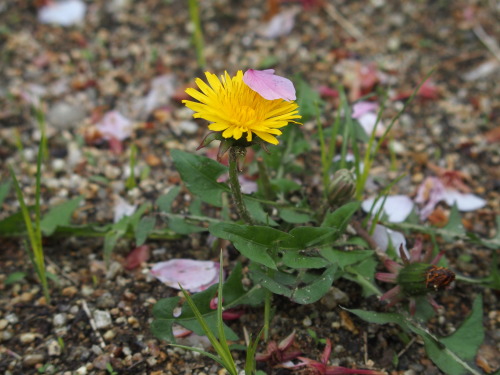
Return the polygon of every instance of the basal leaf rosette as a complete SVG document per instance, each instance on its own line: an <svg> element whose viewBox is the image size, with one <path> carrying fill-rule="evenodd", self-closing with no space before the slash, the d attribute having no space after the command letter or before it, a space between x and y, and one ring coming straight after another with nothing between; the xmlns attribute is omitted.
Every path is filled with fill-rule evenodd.
<svg viewBox="0 0 500 375"><path fill-rule="evenodd" d="M298 113L298 105L293 101L288 101L289 96L271 100L266 99L263 95L251 88L244 80L244 73L240 70L232 78L227 72L219 77L209 72L205 73L207 83L198 77L195 81L199 89L191 88L186 89L186 93L198 101L183 100L184 104L195 112L193 118L201 118L210 122L208 129L221 134L212 138L232 141L231 145L246 147L261 140L275 145L279 143L276 137L282 134L280 129L291 123L301 124L295 120L302 118ZM287 79L281 77L273 76L275 78ZM207 145L202 143L202 147Z"/></svg>

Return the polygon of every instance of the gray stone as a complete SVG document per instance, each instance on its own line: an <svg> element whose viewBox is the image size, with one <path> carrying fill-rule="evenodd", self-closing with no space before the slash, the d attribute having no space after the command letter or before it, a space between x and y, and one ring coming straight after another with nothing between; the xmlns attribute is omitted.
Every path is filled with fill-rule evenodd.
<svg viewBox="0 0 500 375"><path fill-rule="evenodd" d="M61 313L57 314L55 314L53 318L53 325L56 327L60 327L65 325L67 321L67 314Z"/></svg>
<svg viewBox="0 0 500 375"><path fill-rule="evenodd" d="M86 116L84 109L80 106L61 101L54 104L49 110L47 115L47 119L49 123L59 130L70 129L78 127L82 121Z"/></svg>
<svg viewBox="0 0 500 375"><path fill-rule="evenodd" d="M95 310L93 314L94 319L96 324L96 328L99 329L104 329L109 328L112 324L112 319L110 314L108 311L100 310Z"/></svg>

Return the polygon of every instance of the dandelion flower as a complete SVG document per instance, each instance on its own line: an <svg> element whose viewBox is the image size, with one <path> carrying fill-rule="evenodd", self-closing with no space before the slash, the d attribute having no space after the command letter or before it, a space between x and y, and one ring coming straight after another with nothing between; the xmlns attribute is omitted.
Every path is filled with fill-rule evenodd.
<svg viewBox="0 0 500 375"><path fill-rule="evenodd" d="M202 118L210 122L209 129L216 132L222 132L222 137L227 139L232 138L237 141L241 139L251 143L255 136L264 141L275 145L279 143L276 136L283 134L279 129L284 127L290 122L300 124L297 120L301 118L298 112L298 105L292 101L288 102L282 99L267 100L249 87L243 80L243 73L240 69L234 77L230 77L227 72L219 78L210 72L205 73L208 84L200 79L195 79L199 89L187 88L186 93L198 101L182 100L186 106L196 112L193 118Z"/></svg>

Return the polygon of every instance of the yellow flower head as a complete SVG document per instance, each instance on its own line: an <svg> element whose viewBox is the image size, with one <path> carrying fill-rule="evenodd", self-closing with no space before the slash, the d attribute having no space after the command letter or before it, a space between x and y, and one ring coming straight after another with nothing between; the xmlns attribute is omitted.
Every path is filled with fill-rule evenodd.
<svg viewBox="0 0 500 375"><path fill-rule="evenodd" d="M275 145L279 143L275 136L282 134L279 129L291 122L300 124L295 119L302 118L298 113L298 105L294 102L281 99L267 100L249 87L243 80L243 73L240 69L232 79L227 72L219 79L215 74L205 72L208 84L197 77L196 82L200 91L193 88L186 89L186 93L198 101L182 100L185 105L196 112L193 116L197 118L202 118L212 123L207 127L213 131L222 131L222 138L233 138L238 141L246 132L246 141L251 142L254 135L265 141Z"/></svg>

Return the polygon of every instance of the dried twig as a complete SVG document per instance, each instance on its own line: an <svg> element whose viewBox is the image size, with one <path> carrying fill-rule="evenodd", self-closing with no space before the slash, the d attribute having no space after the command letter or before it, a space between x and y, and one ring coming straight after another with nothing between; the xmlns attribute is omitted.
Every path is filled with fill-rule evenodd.
<svg viewBox="0 0 500 375"><path fill-rule="evenodd" d="M88 318L91 326L99 341L100 346L104 349L106 345L104 340L102 336L98 330L96 324L85 300L81 300L82 307Z"/></svg>
<svg viewBox="0 0 500 375"><path fill-rule="evenodd" d="M473 28L473 31L477 37L486 47L500 62L500 48L495 39L486 33L483 27L479 24Z"/></svg>
<svg viewBox="0 0 500 375"><path fill-rule="evenodd" d="M358 40L362 40L365 39L363 33L355 26L344 17L332 4L327 2L324 6L324 8L329 16L335 21L340 24L340 26L344 28L347 33L354 38Z"/></svg>

